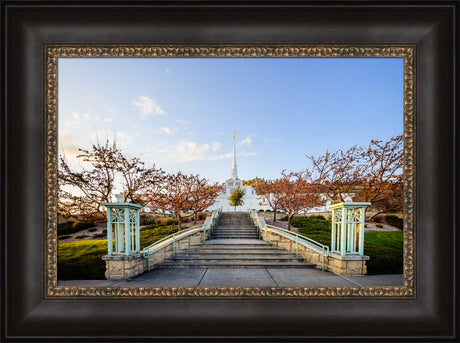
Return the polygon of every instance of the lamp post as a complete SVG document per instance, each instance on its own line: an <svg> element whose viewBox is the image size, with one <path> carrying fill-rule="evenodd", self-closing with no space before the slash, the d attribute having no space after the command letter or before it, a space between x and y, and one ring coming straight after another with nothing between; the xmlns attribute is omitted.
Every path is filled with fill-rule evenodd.
<svg viewBox="0 0 460 343"><path fill-rule="evenodd" d="M327 207L332 210L332 224L331 247L331 252L339 253L343 256L348 255L364 255L364 238L365 216L365 208L372 204L369 202L344 202L330 205Z"/></svg>

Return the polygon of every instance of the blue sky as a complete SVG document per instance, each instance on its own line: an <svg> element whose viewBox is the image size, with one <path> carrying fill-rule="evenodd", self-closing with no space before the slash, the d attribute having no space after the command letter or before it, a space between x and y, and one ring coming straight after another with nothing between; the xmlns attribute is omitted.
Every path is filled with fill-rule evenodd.
<svg viewBox="0 0 460 343"><path fill-rule="evenodd" d="M403 132L403 58L70 58L59 58L58 83L59 152L64 154L73 166L78 167L77 148L88 148L98 139L103 142L116 136L120 147L131 156L140 156L148 165L153 163L169 172L181 170L187 173L197 173L204 177L220 182L230 177L232 160L233 131L236 131L238 173L241 180L257 177L277 178L282 170L298 171L308 166L307 154L321 154L327 149L347 148L356 145L367 145L371 139L386 140Z"/></svg>

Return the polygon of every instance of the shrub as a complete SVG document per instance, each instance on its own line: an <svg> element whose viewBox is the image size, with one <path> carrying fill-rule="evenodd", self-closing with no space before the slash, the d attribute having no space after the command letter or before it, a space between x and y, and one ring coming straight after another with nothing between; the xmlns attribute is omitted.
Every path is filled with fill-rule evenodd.
<svg viewBox="0 0 460 343"><path fill-rule="evenodd" d="M322 220L326 220L326 218L322 215L311 215L310 218L314 218Z"/></svg>
<svg viewBox="0 0 460 343"><path fill-rule="evenodd" d="M261 213L265 211L262 209L260 209L256 212Z"/></svg>
<svg viewBox="0 0 460 343"><path fill-rule="evenodd" d="M371 242L366 240L364 247L364 254L369 256L370 258L366 263L368 275L399 274L403 273L403 249L395 249Z"/></svg>
<svg viewBox="0 0 460 343"><path fill-rule="evenodd" d="M403 228L403 219L395 215L386 215L385 217L385 221L390 225L398 228L402 230Z"/></svg>
<svg viewBox="0 0 460 343"><path fill-rule="evenodd" d="M71 237L71 235L59 235L58 238L58 240L62 240L67 239Z"/></svg>
<svg viewBox="0 0 460 343"><path fill-rule="evenodd" d="M178 220L175 218L171 217L168 217L164 218L159 218L156 222L156 224L160 224L164 226L172 225L176 225L178 224Z"/></svg>
<svg viewBox="0 0 460 343"><path fill-rule="evenodd" d="M376 223L382 223L384 221L384 217L381 215L379 215L375 217L374 220Z"/></svg>
<svg viewBox="0 0 460 343"><path fill-rule="evenodd" d="M299 233L303 234L308 237L322 244L330 246L331 238L331 221L325 220L323 216L312 216L304 218L293 218L291 222L292 226L299 228Z"/></svg>
<svg viewBox="0 0 460 343"><path fill-rule="evenodd" d="M90 236L83 234L79 234L81 235L75 235L75 239L80 239L89 237Z"/></svg>
<svg viewBox="0 0 460 343"><path fill-rule="evenodd" d="M58 224L57 231L58 235L66 235L75 233L95 226L94 222L72 221L68 221L63 223Z"/></svg>
<svg viewBox="0 0 460 343"><path fill-rule="evenodd" d="M94 233L96 234L92 234L92 238L101 238L106 236L106 233Z"/></svg>
<svg viewBox="0 0 460 343"><path fill-rule="evenodd" d="M91 228L88 229L89 232L93 232L97 231L97 228L95 227Z"/></svg>
<svg viewBox="0 0 460 343"><path fill-rule="evenodd" d="M280 219L278 220L283 221L288 221L288 216L285 216Z"/></svg>
<svg viewBox="0 0 460 343"><path fill-rule="evenodd" d="M376 226L378 228L383 228L384 227L383 224L377 223Z"/></svg>
<svg viewBox="0 0 460 343"><path fill-rule="evenodd" d="M147 225L152 223L150 221L153 219L151 215L143 213L140 213L140 218L139 216L140 224L141 225Z"/></svg>
<svg viewBox="0 0 460 343"><path fill-rule="evenodd" d="M207 213L201 212L199 213L198 214L198 220L205 220L207 217Z"/></svg>
<svg viewBox="0 0 460 343"><path fill-rule="evenodd" d="M107 234L107 229L103 229L102 232L103 233Z"/></svg>

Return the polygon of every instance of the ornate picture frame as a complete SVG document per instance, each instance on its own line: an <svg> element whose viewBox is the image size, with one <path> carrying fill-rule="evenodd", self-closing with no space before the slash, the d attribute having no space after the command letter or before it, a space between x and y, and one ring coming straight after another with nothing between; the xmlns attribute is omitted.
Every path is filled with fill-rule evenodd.
<svg viewBox="0 0 460 343"><path fill-rule="evenodd" d="M371 297L411 299L416 297L415 276L415 237L414 233L415 203L415 114L416 102L415 97L416 65L415 45L351 46L317 45L266 45L256 46L246 45L214 46L202 45L198 46L188 45L165 46L133 45L87 46L83 45L69 46L45 46L46 56L46 91L47 153L47 220L47 257L46 261L47 279L47 297L93 297L178 298L206 298L271 297L313 298L317 297L336 298ZM181 287L134 287L128 285L124 287L91 287L59 286L57 282L57 212L57 139L56 135L58 118L57 107L58 74L57 67L59 58L89 58L109 58L113 57L136 58L159 58L166 57L185 58L189 57L212 58L234 57L239 58L272 58L276 57L295 58L349 58L376 57L380 58L397 57L404 59L403 77L404 101L404 207L404 286L343 287Z"/></svg>
<svg viewBox="0 0 460 343"><path fill-rule="evenodd" d="M455 261L455 162L459 152L454 151L455 133L455 33L458 26L454 18L457 4L438 2L426 7L410 3L367 5L323 3L319 5L308 3L282 4L275 2L256 4L206 2L202 3L141 3L134 6L113 3L96 6L90 3L72 4L24 4L13 1L2 1L3 68L2 161L2 260L4 267L2 275L2 340L55 339L152 341L183 340L299 340L400 340L427 339L433 341L458 339L454 300L457 295ZM56 81L55 59L66 54L78 56L111 56L116 53L130 56L146 54L198 55L203 54L250 54L258 56L281 53L288 54L362 56L379 54L405 57L405 133L405 170L404 287L329 288L325 287L263 288L214 287L205 289L169 288L126 288L58 287L56 281L56 166Z"/></svg>

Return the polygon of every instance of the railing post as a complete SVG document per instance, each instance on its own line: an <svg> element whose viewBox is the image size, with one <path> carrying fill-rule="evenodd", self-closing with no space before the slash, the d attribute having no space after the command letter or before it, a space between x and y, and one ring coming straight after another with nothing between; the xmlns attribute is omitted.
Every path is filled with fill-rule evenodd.
<svg viewBox="0 0 460 343"><path fill-rule="evenodd" d="M140 215L139 211L136 211L136 227L135 231L136 239L136 251L140 252Z"/></svg>
<svg viewBox="0 0 460 343"><path fill-rule="evenodd" d="M130 254L131 242L131 229L130 225L129 208L124 208L124 223L125 235L124 239L125 247L125 255L129 255Z"/></svg>
<svg viewBox="0 0 460 343"><path fill-rule="evenodd" d="M175 233L173 236L173 257L175 257Z"/></svg>
<svg viewBox="0 0 460 343"><path fill-rule="evenodd" d="M298 241L299 237L296 233L296 258L298 258Z"/></svg>
<svg viewBox="0 0 460 343"><path fill-rule="evenodd" d="M112 239L113 231L112 217L111 214L112 210L111 208L107 208L107 230L108 250L108 255L113 255L113 237Z"/></svg>
<svg viewBox="0 0 460 343"><path fill-rule="evenodd" d="M150 264L150 254L147 255L148 270L150 272L151 269Z"/></svg>

